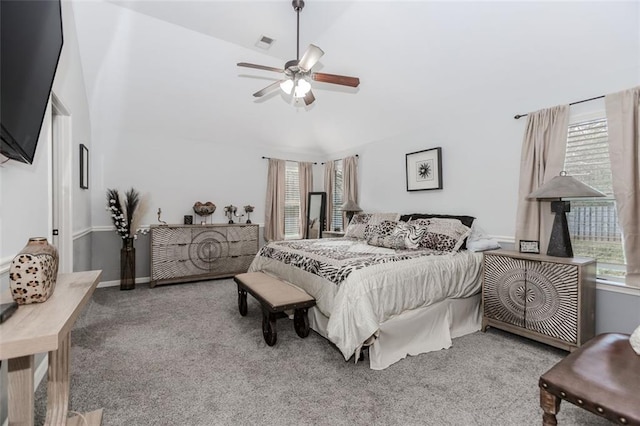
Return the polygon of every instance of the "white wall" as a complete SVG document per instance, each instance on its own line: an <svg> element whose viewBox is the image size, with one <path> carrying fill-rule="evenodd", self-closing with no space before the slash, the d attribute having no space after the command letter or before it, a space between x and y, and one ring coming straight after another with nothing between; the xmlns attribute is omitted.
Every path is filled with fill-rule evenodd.
<svg viewBox="0 0 640 426"><path fill-rule="evenodd" d="M11 259L23 248L30 236L45 236L51 240L51 179L51 109L49 105L41 131L33 164L29 165L12 161L6 163L0 167L0 293L6 292L9 286L8 272ZM82 72L78 58L78 50L71 3L63 1L62 6L63 29L64 43L53 86L53 90L58 98L72 112L72 140L67 142L74 146L73 171L73 187L78 188L78 143L91 146L89 118ZM80 193L77 189L73 191L74 209L73 229L81 229L90 226L90 207L88 195ZM0 423L6 415L6 363L3 363L0 381ZM40 355L36 360L38 364L42 358Z"/></svg>
<svg viewBox="0 0 640 426"><path fill-rule="evenodd" d="M107 188L118 188L122 193L132 187L140 191L145 201L145 213L142 225L157 224L157 209L162 208L162 220L172 224L183 223L183 215L194 215L194 221L198 220L192 208L196 201L206 202L211 200L217 207L215 213L207 220L225 224L224 207L230 204L238 207L238 213L244 213L242 207L249 204L256 208L250 217L254 223L263 223L264 214L268 161L261 156L313 162L315 159L302 156L276 152L250 145L213 143L208 141L170 140L142 135L127 134L123 132L114 137L95 136L93 185L94 190L93 226L110 226L113 222L105 209ZM314 168L320 170L322 166L318 164ZM211 139L221 139L216 134Z"/></svg>
<svg viewBox="0 0 640 426"><path fill-rule="evenodd" d="M432 99L429 93L415 93L423 99L423 119L411 128L399 129L396 136L372 142L355 151L360 154L360 207L371 211L434 212L469 214L477 217L481 225L492 235L509 238L514 237L520 152L527 119L514 120L514 115L628 89L640 84L640 38L628 37L639 32L638 3L612 5L601 2L589 4L577 11L574 3L553 4L554 17L545 28L533 28L527 39L520 39L518 49L504 53L509 55L502 60L498 51L492 54L491 66L497 69L513 66L526 61L531 62L531 73L518 73L510 79L497 80L488 73L482 80L485 84L466 85L466 81L459 81L462 88L452 87L448 97ZM406 192L405 154L435 147L443 147L443 190ZM545 21L540 15L548 13L549 9L539 2L511 5L531 22ZM572 108L572 113L603 110L602 101L586 103ZM488 36L480 31L476 37L470 35L468 43L483 47L477 43ZM480 19L476 29L481 29Z"/></svg>
<svg viewBox="0 0 640 426"><path fill-rule="evenodd" d="M79 50L72 1L62 0L62 6L64 37L64 44L52 90L71 114L72 132L71 151L73 155L72 166L73 185L71 194L73 202L73 233L89 228L91 224L90 186L89 190L79 189L79 145L83 144L89 148L91 161L92 142L91 137L91 123L86 90L84 83L83 71L80 63Z"/></svg>

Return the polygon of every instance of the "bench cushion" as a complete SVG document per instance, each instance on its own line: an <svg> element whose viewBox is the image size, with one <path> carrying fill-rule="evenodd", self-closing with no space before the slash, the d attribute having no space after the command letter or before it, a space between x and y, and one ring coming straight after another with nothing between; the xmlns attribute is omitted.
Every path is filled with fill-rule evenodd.
<svg viewBox="0 0 640 426"><path fill-rule="evenodd" d="M540 385L552 394L616 422L623 417L627 422L640 424L640 357L632 349L629 342L629 335L616 333L608 333L597 336L569 355L541 376Z"/></svg>
<svg viewBox="0 0 640 426"><path fill-rule="evenodd" d="M311 306L315 304L315 299L304 291L288 283L261 272L252 272L235 275L235 281L242 285L255 297L265 302L270 306L271 310L278 310L282 308L288 309L294 305L306 305Z"/></svg>

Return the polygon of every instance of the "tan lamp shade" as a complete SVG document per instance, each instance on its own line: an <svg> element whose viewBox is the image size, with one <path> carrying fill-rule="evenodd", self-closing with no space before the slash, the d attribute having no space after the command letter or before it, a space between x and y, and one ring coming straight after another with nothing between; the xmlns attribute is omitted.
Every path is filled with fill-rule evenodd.
<svg viewBox="0 0 640 426"><path fill-rule="evenodd" d="M551 199L572 198L595 197L603 197L606 195L601 192L588 185L581 182L571 176L567 175L563 170L560 175L555 177L527 196L528 199L536 199L540 200Z"/></svg>
<svg viewBox="0 0 640 426"><path fill-rule="evenodd" d="M351 200L349 200L341 206L341 210L347 212L361 212L362 210L357 204L357 203Z"/></svg>

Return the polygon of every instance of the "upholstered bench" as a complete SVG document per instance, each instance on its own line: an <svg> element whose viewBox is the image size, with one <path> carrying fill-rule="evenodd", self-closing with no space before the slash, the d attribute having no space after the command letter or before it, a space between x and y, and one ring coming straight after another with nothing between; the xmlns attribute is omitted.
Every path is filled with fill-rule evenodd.
<svg viewBox="0 0 640 426"><path fill-rule="evenodd" d="M294 327L297 334L303 338L307 337L310 331L307 313L309 308L315 305L315 299L297 287L261 272L251 272L237 275L233 277L238 289L238 305L241 316L247 315L247 293L251 294L261 305L263 314L262 323L263 337L269 346L274 346L277 340L276 321L277 317L286 317L285 311L294 310Z"/></svg>
<svg viewBox="0 0 640 426"><path fill-rule="evenodd" d="M543 418L543 425L557 425L556 415L559 411L561 400L565 400L582 408L616 423L626 425L640 425L640 356L635 353L629 342L629 334L608 333L597 336L570 354L541 376L539 380L540 394L540 404L544 411Z"/></svg>

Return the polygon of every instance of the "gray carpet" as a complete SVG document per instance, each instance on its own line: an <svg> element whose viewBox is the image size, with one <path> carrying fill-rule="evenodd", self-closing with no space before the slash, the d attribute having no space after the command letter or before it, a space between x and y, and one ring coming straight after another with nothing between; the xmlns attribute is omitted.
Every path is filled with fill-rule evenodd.
<svg viewBox="0 0 640 426"><path fill-rule="evenodd" d="M148 288L144 284L131 291L121 291L116 287L97 289L92 300L78 320L72 336L71 410L84 412L104 407L103 425L213 425L238 424L329 425L356 424L379 425L541 425L542 413L539 407L537 382L540 375L565 356L565 352L494 329L454 339L452 348L405 359L382 371L372 371L366 363L345 362L338 350L326 340L313 332L305 339L299 339L288 319L278 320L278 343L268 348L262 337L259 305L249 295L249 313L245 318L238 314L236 287L231 279ZM602 425L608 422L564 402L558 415L559 425ZM44 380L36 391L37 424L42 424L46 408L46 388Z"/></svg>

